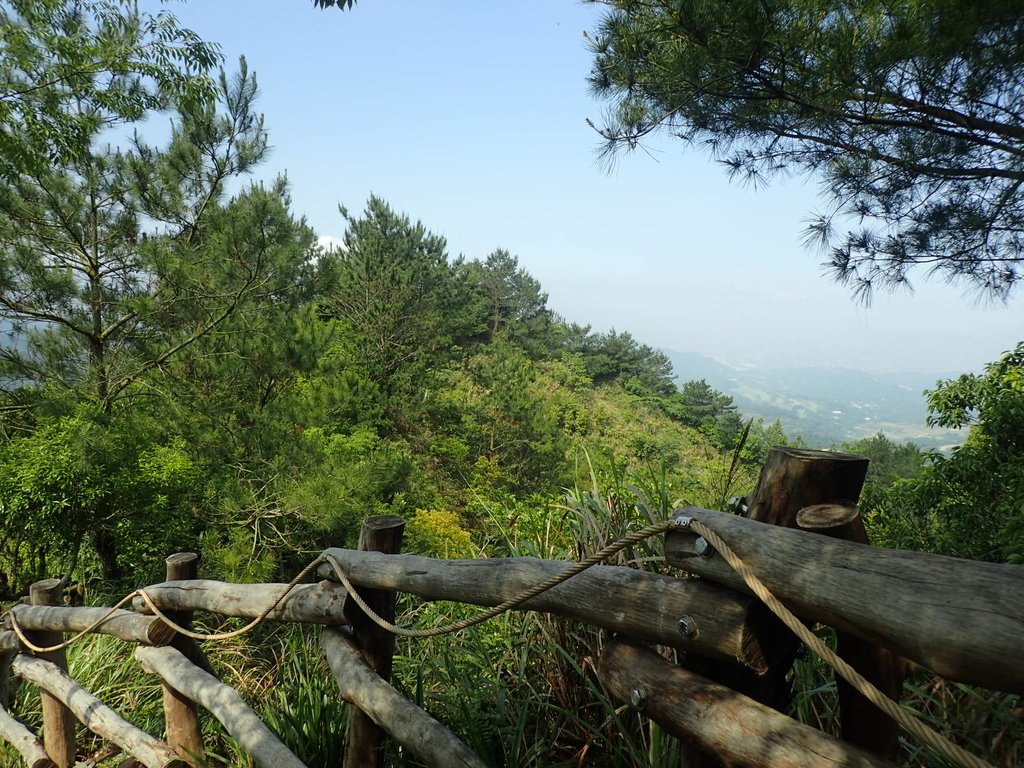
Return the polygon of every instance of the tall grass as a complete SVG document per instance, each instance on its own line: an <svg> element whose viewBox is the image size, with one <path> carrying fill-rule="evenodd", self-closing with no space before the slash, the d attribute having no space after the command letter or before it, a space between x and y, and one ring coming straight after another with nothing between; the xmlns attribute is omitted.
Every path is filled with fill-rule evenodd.
<svg viewBox="0 0 1024 768"><path fill-rule="evenodd" d="M646 718L608 696L593 670L607 639L606 633L590 626L539 614L513 612L459 633L438 638L397 641L393 684L461 737L488 765L497 768L564 766L611 768L681 768L706 763L692 760L692 751ZM239 689L283 742L311 768L341 765L348 712L318 647L316 628L264 626L240 639L209 645L208 652L222 680ZM562 560L582 558L640 526L666 519L678 500L664 472L624 473L612 465L599 470L588 464L583 479L558 503L546 507L492 504L486 510L489 522L480 555L509 556L529 555ZM903 705L973 752L1000 767L1024 762L1024 708L1019 697L941 681L923 670L916 670L904 688ZM163 728L158 681L137 668L127 645L99 635L72 647L69 657L72 674L99 697L150 733L160 734ZM819 659L800 657L790 674L795 690L790 715L825 732L838 733L838 707L833 675ZM475 607L457 604L429 603L405 595L399 598L399 622L425 627L443 625L476 613ZM251 766L251 761L208 715L202 723L213 766ZM615 562L628 567L665 570L659 537L620 553ZM28 685L20 687L15 710L31 727L39 728L38 698ZM944 768L945 763L904 740L899 761L904 766ZM421 765L413 755L391 743L386 764L412 767ZM9 750L0 752L0 766L16 764ZM83 739L83 752L98 749L100 741Z"/></svg>

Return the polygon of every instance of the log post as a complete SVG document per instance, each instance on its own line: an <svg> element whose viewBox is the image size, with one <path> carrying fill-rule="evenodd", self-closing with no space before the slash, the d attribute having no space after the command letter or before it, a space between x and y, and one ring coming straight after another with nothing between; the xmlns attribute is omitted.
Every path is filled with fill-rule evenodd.
<svg viewBox="0 0 1024 768"><path fill-rule="evenodd" d="M369 666L386 682L390 682L395 642L394 636L378 627L353 601L346 601L345 610L352 627L355 642ZM348 719L345 767L350 768L383 768L384 762L383 744L385 733L369 716L354 707ZM400 552L405 522L402 518L394 516L370 516L363 521L359 541L359 550L396 554ZM358 588L359 594L376 613L393 623L395 616L395 594L389 591Z"/></svg>
<svg viewBox="0 0 1024 768"><path fill-rule="evenodd" d="M177 753L197 766L205 764L204 750L197 706L194 702L166 682L161 682L167 741ZM182 552L171 555L166 560L166 581L195 580L198 575L198 554ZM194 641L177 633L171 644L188 655L203 654ZM166 615L176 623L187 629L191 629L192 613L185 611L167 611Z"/></svg>
<svg viewBox="0 0 1024 768"><path fill-rule="evenodd" d="M760 474L758 484L750 499L746 516L750 519L785 528L797 528L797 512L813 505L841 502L847 505L857 503L867 472L868 460L862 457L830 452L774 446L770 451ZM757 677L746 670L723 666L720 662L699 660L687 665L694 671L722 683L780 711L786 711L792 696L791 686L786 679L800 646L799 641L781 622L776 622L775 638L765 640L765 655L770 659L768 672Z"/></svg>
<svg viewBox="0 0 1024 768"><path fill-rule="evenodd" d="M11 664L16 653L16 651L0 648L0 708L4 708L9 707L12 699L11 690Z"/></svg>
<svg viewBox="0 0 1024 768"><path fill-rule="evenodd" d="M898 749L899 728L896 723L856 690L840 676L835 675L840 714L841 737L847 742L870 750L891 760L895 760ZM902 692L903 680L908 667L906 661L877 644L837 629L837 653L888 697L898 701ZM814 531L830 537L865 544L871 543L857 507L833 505L817 505L801 509L795 520L800 528Z"/></svg>
<svg viewBox="0 0 1024 768"><path fill-rule="evenodd" d="M432 768L484 768L484 763L448 729L398 692L370 669L348 633L339 629L327 628L321 634L320 643L339 687L342 698L356 706L358 711L367 713L400 744Z"/></svg>
<svg viewBox="0 0 1024 768"><path fill-rule="evenodd" d="M40 689L43 723L43 739L46 752L59 768L70 768L76 761L75 724L72 712L62 704L59 699L46 690ZM31 584L29 591L30 604L38 606L49 605L58 605L62 602L63 584L59 579L47 579ZM53 646L63 641L63 633L50 631L37 631L28 636L38 646ZM64 650L38 655L64 671L67 670L66 654Z"/></svg>

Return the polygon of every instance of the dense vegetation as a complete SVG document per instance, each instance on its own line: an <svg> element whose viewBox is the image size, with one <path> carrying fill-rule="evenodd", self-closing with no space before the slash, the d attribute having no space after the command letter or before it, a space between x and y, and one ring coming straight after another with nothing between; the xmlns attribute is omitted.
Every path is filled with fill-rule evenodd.
<svg viewBox="0 0 1024 768"><path fill-rule="evenodd" d="M449 254L443 237L374 196L359 214L341 209L347 226L342 247L325 252L290 201L286 182L247 184L246 176L265 159L268 138L257 110L256 80L241 61L236 73L214 73L215 52L165 14L152 18L117 0L69 4L49 0L0 4L5 40L0 95L4 166L0 170L0 312L7 338L0 349L0 573L13 595L37 578L65 573L87 585L95 601L160 577L163 556L184 549L203 553L205 574L235 580L286 579L326 545L353 546L362 518L386 511L408 519L406 550L444 556L532 554L574 560L682 503L722 509L732 494L749 492L770 446L788 442L778 424L746 423L730 399L699 380L678 383L667 357L624 332L596 332L555 315L540 284L504 249L469 259ZM548 618L514 615L456 637L401 647L397 681L497 765L671 765L680 747L643 719L620 710L597 685L586 661L600 643L599 633ZM936 424L973 427L966 445L949 457L929 456L879 437L844 448L871 456L874 467L864 502L875 538L886 544L999 560L1024 556L1023 347L985 372L941 384L930 398ZM214 660L311 766L336 762L342 715L307 638L274 629L222 649ZM157 718L158 696L146 680L101 662L114 646L97 638L74 649L73 673L112 689L140 719ZM129 130L161 115L174 126L168 141L157 146ZM419 623L444 622L461 607L414 606ZM803 717L832 722L818 700L795 702ZM987 739L995 717L991 707L964 739ZM240 759L223 737L213 740L229 765ZM242 657L258 670L239 679L235 662ZM42 88L26 85L51 69L56 73ZM643 551L628 562L651 567Z"/></svg>

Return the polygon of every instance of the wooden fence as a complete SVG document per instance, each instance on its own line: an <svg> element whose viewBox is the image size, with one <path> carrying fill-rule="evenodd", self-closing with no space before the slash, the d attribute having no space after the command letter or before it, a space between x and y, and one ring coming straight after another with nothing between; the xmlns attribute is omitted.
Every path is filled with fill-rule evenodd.
<svg viewBox="0 0 1024 768"><path fill-rule="evenodd" d="M909 659L953 680L1024 694L1024 568L869 547L855 506L867 469L867 459L831 453L774 448L742 517L687 507L663 533L667 563L698 578L679 578L619 567L597 565L517 606L592 624L615 634L602 651L595 673L608 691L688 742L731 766L888 766L897 748L897 727L851 687L838 680L842 741L795 721L773 708L785 698L786 678L799 644L689 522L694 520L716 532L771 591L804 620L834 626L840 654L884 692L897 699ZM144 588L151 605L137 595L132 611L119 609L93 631L134 643L137 662L161 681L166 722L163 739L140 731L69 677L63 650L32 653L21 636L37 647L57 646L65 636L91 627L108 609L63 606L57 579L34 583L27 603L13 607L0 630L0 737L12 744L31 768L76 766L75 719L147 768L207 765L197 711L206 708L260 767L298 768L302 765L231 688L217 679L197 642L153 615L152 606L186 631L196 610L247 619L258 618L288 585L227 583L197 579L197 556L185 553L167 559L167 582ZM344 699L352 704L344 766L382 766L384 738L391 737L430 766L480 766L484 764L456 736L389 685L395 637L372 621L346 592L332 563L319 563L320 582L294 585L265 619L321 626L320 643ZM396 592L494 607L565 570L567 563L529 558L442 560L399 554L404 522L395 516L366 519L358 550L325 549L373 612L393 622ZM35 685L42 700L43 730L41 739L8 714L11 674ZM668 662L651 644L685 651L684 666Z"/></svg>

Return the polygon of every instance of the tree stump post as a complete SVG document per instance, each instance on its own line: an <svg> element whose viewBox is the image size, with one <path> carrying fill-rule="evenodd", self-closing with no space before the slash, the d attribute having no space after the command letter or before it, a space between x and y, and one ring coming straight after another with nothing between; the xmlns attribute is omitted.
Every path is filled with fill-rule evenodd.
<svg viewBox="0 0 1024 768"><path fill-rule="evenodd" d="M868 458L832 452L781 447L775 447L770 450L761 472L746 515L750 519L786 528L798 528L797 517L800 510L811 506L838 502L855 506L867 475ZM773 663L767 675L753 681L744 693L780 711L785 711L792 696L792 691L786 677L795 660L800 644L796 637L780 623Z"/></svg>
<svg viewBox="0 0 1024 768"><path fill-rule="evenodd" d="M205 754L198 714L198 706L164 681L161 686L165 716L165 726L167 742L184 759L197 766L205 764ZM197 578L199 558L197 553L184 552L171 555L166 560L166 581L192 580ZM171 644L188 657L204 656L195 641L181 634L176 634ZM165 611L168 617L184 628L191 629L192 613L187 611Z"/></svg>
<svg viewBox="0 0 1024 768"><path fill-rule="evenodd" d="M867 749L888 759L895 760L898 747L899 728L895 722L859 693L840 676L835 675L839 705L841 733L842 738L852 744ZM883 647L837 629L837 653L888 697L898 701L901 693L904 677L908 668L906 661ZM813 531L835 538L865 544L871 543L857 507L830 505L819 505L805 508L798 513L796 521L800 529Z"/></svg>
<svg viewBox="0 0 1024 768"><path fill-rule="evenodd" d="M367 663L383 680L390 682L392 670L395 637L377 626L353 601L346 601L345 610L352 627L354 640ZM383 768L384 762L383 744L386 733L360 710L353 707L348 720L346 753L344 763L347 768ZM404 519L394 516L371 516L363 521L359 542L359 550L396 554L400 552L405 523ZM356 588L360 595L374 611L392 623L395 617L395 595L392 591Z"/></svg>
<svg viewBox="0 0 1024 768"><path fill-rule="evenodd" d="M768 524L814 532L840 539L868 544L868 538L856 506L866 477L869 461L866 457L839 453L777 447L771 450L760 475L758 485L750 500L747 517ZM894 722L837 676L841 732L844 740L888 758L894 758L898 743L898 727ZM731 685L756 700L784 712L793 693L785 679L800 646L797 638L780 624L769 672L760 678L741 672L725 672ZM901 689L903 664L899 658L877 645L843 632L837 632L837 652L888 696L898 698Z"/></svg>
<svg viewBox="0 0 1024 768"><path fill-rule="evenodd" d="M58 768L69 768L76 762L75 721L73 715L58 699L46 691L40 690L43 722L43 738L45 751ZM58 605L62 602L63 582L58 579L48 579L32 583L29 590L30 604L35 605ZM34 644L41 646L53 646L63 641L63 633L48 631L36 631L28 635ZM54 664L62 670L67 671L66 655L64 649L38 655L43 659Z"/></svg>

